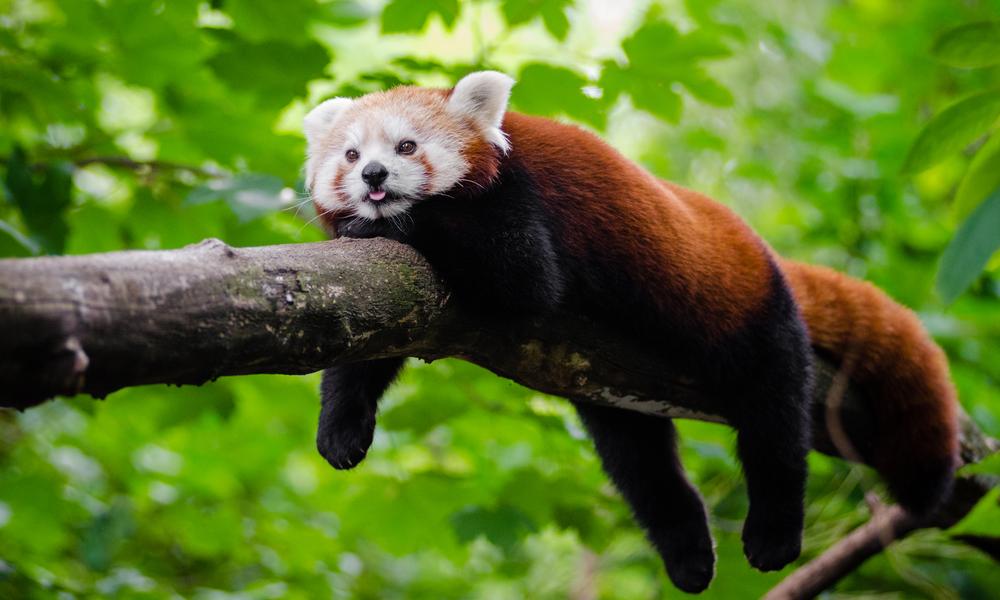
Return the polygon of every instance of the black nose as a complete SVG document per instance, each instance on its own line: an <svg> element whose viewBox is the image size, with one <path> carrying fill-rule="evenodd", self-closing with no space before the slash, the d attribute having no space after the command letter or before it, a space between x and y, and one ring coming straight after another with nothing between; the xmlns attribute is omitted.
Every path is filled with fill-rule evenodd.
<svg viewBox="0 0 1000 600"><path fill-rule="evenodd" d="M371 161L363 169L361 174L363 181L373 187L379 186L384 182L388 175L388 170L384 165L376 161Z"/></svg>

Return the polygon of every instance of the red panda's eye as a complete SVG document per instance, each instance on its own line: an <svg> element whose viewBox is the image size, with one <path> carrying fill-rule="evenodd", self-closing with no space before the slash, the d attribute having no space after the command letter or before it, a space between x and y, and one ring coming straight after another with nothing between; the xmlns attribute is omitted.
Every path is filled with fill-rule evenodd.
<svg viewBox="0 0 1000 600"><path fill-rule="evenodd" d="M352 149L347 150L345 155L347 160L350 162L354 162L358 160L359 156L358 150Z"/></svg>
<svg viewBox="0 0 1000 600"><path fill-rule="evenodd" d="M408 155L414 153L417 146L415 142L407 140L400 143L396 150L400 154Z"/></svg>

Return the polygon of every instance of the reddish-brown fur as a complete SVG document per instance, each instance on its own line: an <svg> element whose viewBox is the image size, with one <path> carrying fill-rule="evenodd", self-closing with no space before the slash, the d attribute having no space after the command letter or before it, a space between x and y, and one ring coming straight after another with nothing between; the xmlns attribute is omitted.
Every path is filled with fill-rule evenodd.
<svg viewBox="0 0 1000 600"><path fill-rule="evenodd" d="M956 467L958 462L958 411L955 391L949 377L946 355L928 335L915 315L869 283L859 281L827 268L781 259L780 263L806 322L812 344L848 369L850 379L870 402L876 421L876 436L871 463L885 478L897 497L919 487L928 470Z"/></svg>
<svg viewBox="0 0 1000 600"><path fill-rule="evenodd" d="M512 157L522 161L536 178L540 194L564 228L565 243L581 254L596 243L604 255L618 258L621 269L629 271L635 281L648 282L650 293L666 304L680 304L702 311L691 316L708 337L720 337L738 330L769 295L770 275L767 246L731 210L699 194L671 185L665 188L653 176L609 147L592 133L545 119L508 112L503 127L512 140Z"/></svg>

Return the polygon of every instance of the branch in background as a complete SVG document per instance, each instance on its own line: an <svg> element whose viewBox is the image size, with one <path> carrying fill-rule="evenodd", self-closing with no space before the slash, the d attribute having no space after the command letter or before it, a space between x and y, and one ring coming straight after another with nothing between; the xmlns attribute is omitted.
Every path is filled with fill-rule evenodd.
<svg viewBox="0 0 1000 600"><path fill-rule="evenodd" d="M139 173L148 172L173 171L184 171L202 177L218 177L223 174L220 170L161 160L137 160L126 156L108 155L77 158L53 158L52 161L67 161L78 167L84 167L94 164L99 164L111 167L131 170ZM44 169L48 163L34 163L29 166L34 170ZM0 156L0 164L8 164L10 159L6 156Z"/></svg>
<svg viewBox="0 0 1000 600"><path fill-rule="evenodd" d="M869 558L881 551L893 542L904 537L922 525L899 506L883 506L870 501L869 505L873 506L872 519L840 540L817 558L797 569L765 595L765 600L785 600L813 598L859 567Z"/></svg>
<svg viewBox="0 0 1000 600"><path fill-rule="evenodd" d="M968 514L988 491L1000 484L995 477L987 475L964 475L957 478L952 496L938 511L926 517L916 518L897 505L887 506L881 503L873 493L866 497L872 516L870 520L856 529L812 560L798 568L768 592L765 598L769 600L793 600L813 598L834 585L862 565L865 561L899 540L903 539L918 530L935 527L945 529L957 523ZM1000 449L1000 443L984 435L966 415L962 415L962 464L975 463ZM956 536L956 538L1000 560L996 539L974 536Z"/></svg>
<svg viewBox="0 0 1000 600"><path fill-rule="evenodd" d="M0 260L0 375L0 406L29 407L52 397L86 392L100 397L127 386L157 383L200 384L221 376L260 373L306 374L339 363L394 356L414 356L430 360L450 356L466 359L531 388L564 397L665 416L723 422L720 400L704 393L697 381L673 369L647 348L636 347L613 330L576 315L564 315L525 322L503 321L462 307L421 257L408 247L388 240L342 240L329 242L234 249L214 239L179 250L119 252L86 256ZM960 478L953 499L930 520L914 523L892 507L775 588L778 597L804 597L831 584L892 541L917 528L955 523L996 483L979 475ZM823 453L838 455L826 423L831 412L851 439L870 439L874 428L866 407L849 387L842 393L828 394L837 379L837 367L819 360L814 412L814 446ZM962 436L963 462L977 462L997 447L966 418ZM828 396L838 401L831 411Z"/></svg>
<svg viewBox="0 0 1000 600"><path fill-rule="evenodd" d="M100 164L108 166L127 169L139 172L150 171L154 172L161 171L183 171L203 177L217 177L222 174L219 170L162 160L135 160L125 156L97 156L75 159L71 162L80 168L93 164Z"/></svg>

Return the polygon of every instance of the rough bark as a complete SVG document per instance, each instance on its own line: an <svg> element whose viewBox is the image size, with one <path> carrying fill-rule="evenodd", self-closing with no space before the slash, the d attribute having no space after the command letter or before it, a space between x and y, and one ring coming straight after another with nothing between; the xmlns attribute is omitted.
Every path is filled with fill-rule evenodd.
<svg viewBox="0 0 1000 600"><path fill-rule="evenodd" d="M387 240L352 240L234 249L215 239L179 250L119 252L87 256L0 260L0 406L26 408L58 395L91 394L99 398L124 387L153 383L198 384L223 376L256 373L304 374L343 362L394 356L414 356L429 360L451 356L466 359L532 388L565 397L667 416L722 422L719 399L704 394L697 381L673 369L650 348L638 347L606 328L573 314L521 323L495 318L460 305L425 261L410 248ZM840 392L836 367L819 359L814 443L818 451L838 455L834 441L846 432L851 439L871 438L871 421L864 404L849 387ZM969 476L958 483L960 492L929 525L955 522L995 483ZM975 462L997 447L967 420L963 435L963 461ZM850 556L864 561L875 546L869 543Z"/></svg>
<svg viewBox="0 0 1000 600"><path fill-rule="evenodd" d="M721 422L719 400L701 393L697 382L657 357L655 349L637 347L607 329L574 314L520 323L484 315L455 301L427 263L410 248L389 240L341 240L328 242L234 249L215 239L177 250L119 252L86 256L0 260L0 406L28 407L57 395L90 394L101 397L124 387L153 383L200 384L221 376L260 373L305 374L342 362L393 356L413 356L429 360L449 356L464 358L532 388L557 395L664 415ZM827 391L836 372L832 365L821 363L817 393L817 447L835 452L822 424ZM846 425L863 433L868 426L864 406L848 391L842 403Z"/></svg>
<svg viewBox="0 0 1000 600"><path fill-rule="evenodd" d="M563 396L617 405L652 413L720 421L717 399L700 394L697 383L658 359L654 350L635 347L598 325L573 315L519 323L484 315L455 301L427 263L410 248L387 240L344 240L318 243L234 249L216 240L172 251L135 251L73 257L0 260L0 373L0 405L27 407L57 395L87 393L100 397L124 387L152 383L199 384L221 376L254 373L306 374L341 362L392 356L414 356L430 360L447 356L462 357L533 388ZM825 368L820 377L827 381L834 371Z"/></svg>

